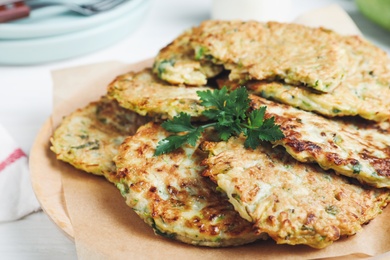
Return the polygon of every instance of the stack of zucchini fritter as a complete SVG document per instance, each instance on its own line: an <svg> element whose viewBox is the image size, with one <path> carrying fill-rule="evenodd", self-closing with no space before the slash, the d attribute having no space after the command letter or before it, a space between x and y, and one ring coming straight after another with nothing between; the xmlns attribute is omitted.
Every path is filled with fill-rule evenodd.
<svg viewBox="0 0 390 260"><path fill-rule="evenodd" d="M109 85L107 95L66 117L51 138L52 150L58 158L84 171L103 176L116 185L130 207L158 234L190 244L213 247L236 246L271 237L279 244L305 244L315 248L324 248L341 237L355 234L367 223L378 215L390 200L390 75L389 60L385 52L357 36L342 36L328 30L291 24L232 21L207 21L185 32L157 54L153 67L119 76ZM156 156L155 149L160 141L170 135L161 125L162 120L173 118L183 112L188 113L195 122L205 120L197 91L212 90L224 86L231 90L245 86L250 93L251 109L267 106L266 117L274 117L285 137L270 143L265 142L257 149L245 148L243 136L233 136L227 141L219 141L215 129L204 132L195 146L185 145L170 153Z"/></svg>

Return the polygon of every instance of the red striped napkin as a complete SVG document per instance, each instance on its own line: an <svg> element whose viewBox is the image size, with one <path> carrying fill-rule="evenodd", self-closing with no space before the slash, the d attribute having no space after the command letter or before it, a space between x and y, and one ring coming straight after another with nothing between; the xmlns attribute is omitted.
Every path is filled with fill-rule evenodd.
<svg viewBox="0 0 390 260"><path fill-rule="evenodd" d="M32 189L28 167L28 159L26 155L15 142L3 126L0 125L0 222L16 220L40 209L39 204Z"/></svg>

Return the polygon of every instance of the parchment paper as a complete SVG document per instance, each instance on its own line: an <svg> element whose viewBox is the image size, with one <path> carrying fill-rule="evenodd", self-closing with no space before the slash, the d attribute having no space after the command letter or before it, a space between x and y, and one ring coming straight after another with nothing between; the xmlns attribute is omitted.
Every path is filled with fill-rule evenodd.
<svg viewBox="0 0 390 260"><path fill-rule="evenodd" d="M150 227L145 224L125 203L118 190L104 179L74 169L70 166L66 166L61 169L64 196L67 210L74 230L74 237L79 259L86 259L255 259L311 259L337 257L343 256L342 259L359 259L377 255L390 251L390 226L387 222L390 217L390 209L387 209L355 236L337 241L332 245L322 250L318 250L305 246L276 245L273 241L259 242L250 245L232 248L216 249L192 246L166 239L155 235ZM106 92L106 85L118 75L127 71L140 69L151 64L151 59L140 63L131 65L114 62L110 62L60 70L53 73L54 91L54 109L52 119L53 129L57 126L62 117L98 98ZM347 14L337 6L331 6L297 18L297 22L315 26L321 25L345 34L361 34ZM382 255L383 260L387 257Z"/></svg>

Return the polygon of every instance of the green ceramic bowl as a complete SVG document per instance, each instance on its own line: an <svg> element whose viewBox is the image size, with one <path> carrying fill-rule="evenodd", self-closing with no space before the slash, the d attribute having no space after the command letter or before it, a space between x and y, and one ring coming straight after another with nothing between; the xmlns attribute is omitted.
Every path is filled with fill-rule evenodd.
<svg viewBox="0 0 390 260"><path fill-rule="evenodd" d="M372 21L385 28L389 30L390 30L390 0L355 0L358 7L363 14L364 15Z"/></svg>

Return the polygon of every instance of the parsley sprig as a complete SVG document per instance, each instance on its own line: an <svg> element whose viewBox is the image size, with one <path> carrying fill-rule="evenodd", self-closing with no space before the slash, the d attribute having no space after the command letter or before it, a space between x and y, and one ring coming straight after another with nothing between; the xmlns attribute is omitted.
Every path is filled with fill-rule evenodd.
<svg viewBox="0 0 390 260"><path fill-rule="evenodd" d="M218 132L220 140L227 141L232 135L236 136L242 133L247 137L243 146L254 149L260 145L261 141L275 141L284 138L284 135L280 129L279 125L276 125L273 117L265 119L266 106L248 112L250 107L250 101L248 93L246 89L242 87L228 93L226 86L220 90L206 91L198 91L197 94L200 98L201 102L200 104L208 109L204 110L202 115L209 119L209 123L203 125L195 126L191 123L191 116L185 113L181 113L173 118L162 123L162 127L169 132L176 133L160 141L155 151L156 156L173 151L187 143L193 146L195 146L202 133L207 128L212 127Z"/></svg>

